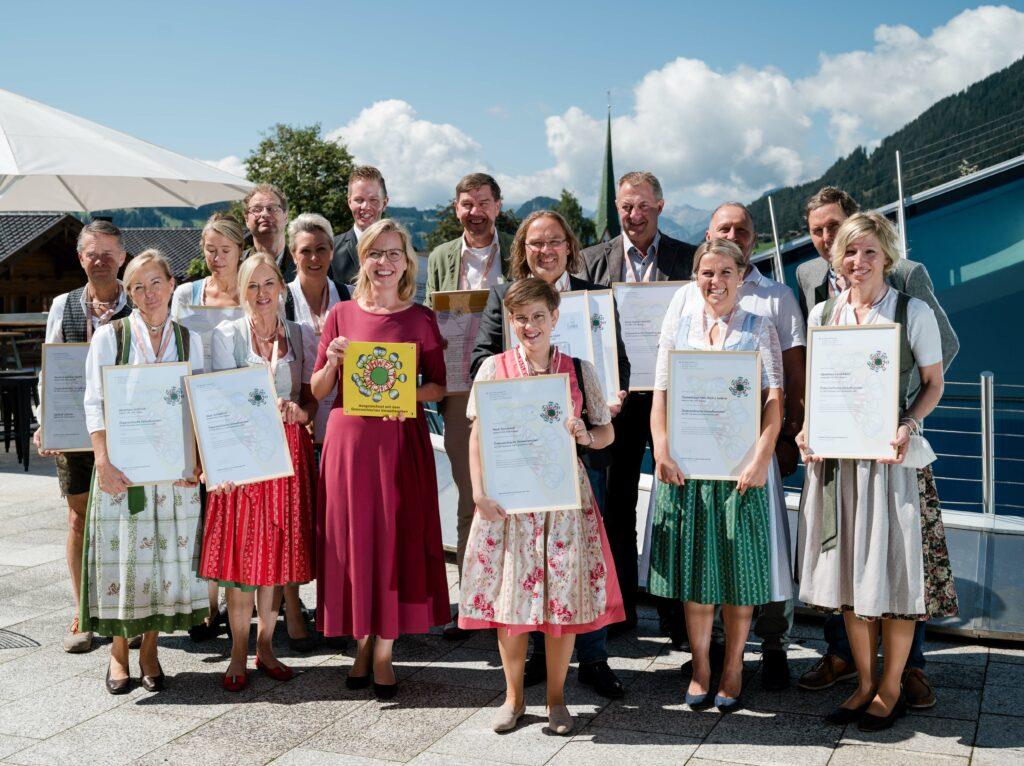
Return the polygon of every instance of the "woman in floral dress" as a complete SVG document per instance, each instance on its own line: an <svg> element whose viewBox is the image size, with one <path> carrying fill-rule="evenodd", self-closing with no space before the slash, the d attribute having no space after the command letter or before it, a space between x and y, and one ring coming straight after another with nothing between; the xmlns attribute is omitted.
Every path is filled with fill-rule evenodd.
<svg viewBox="0 0 1024 766"><path fill-rule="evenodd" d="M885 282L900 257L897 231L883 215L858 213L842 222L832 246L832 269L846 278L850 288L813 308L807 326L856 325L897 322L900 326L900 421L893 443L896 457L876 460L826 460L812 454L804 430L796 438L807 467L801 501L798 543L800 598L807 604L843 615L859 679L856 691L825 717L827 722L839 725L857 722L862 732L889 728L906 710L901 684L917 621L957 614L957 602L934 478L928 465L907 466L905 461L912 436L921 432L922 422L940 401L944 385L940 336L936 318L928 304L899 292ZM879 631L884 649L884 665L880 679L876 672Z"/></svg>
<svg viewBox="0 0 1024 766"><path fill-rule="evenodd" d="M506 699L491 721L495 731L512 730L524 711L524 670L529 631L544 632L547 663L547 703L550 731L562 735L572 730L573 720L564 702L564 684L576 634L589 632L624 619L622 600L604 527L584 467L578 469L582 508L532 513L508 514L483 491L478 429L474 421L470 439L470 467L476 509L468 541L463 570L459 612L459 627L470 629L496 628L507 688ZM590 362L578 362L582 380L577 378L577 362L551 346L551 333L558 320L559 292L541 279L525 279L512 284L503 300L510 325L522 344L516 348L488 358L480 367L474 382L542 374L569 374L573 413L565 422L577 444L600 450L615 438L598 374ZM476 421L475 398L471 395L466 416ZM580 415L585 406L592 428L588 431Z"/></svg>

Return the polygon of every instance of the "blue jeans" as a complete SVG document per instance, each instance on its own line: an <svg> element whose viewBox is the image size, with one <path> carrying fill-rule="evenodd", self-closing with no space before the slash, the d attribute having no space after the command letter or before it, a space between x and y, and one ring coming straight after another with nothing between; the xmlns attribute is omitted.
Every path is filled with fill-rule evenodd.
<svg viewBox="0 0 1024 766"><path fill-rule="evenodd" d="M587 633L577 634L575 642L578 663L587 663L607 661L608 657L606 642L608 628L606 626ZM587 467L587 473L599 511L604 515L606 495L606 470ZM542 632L532 632L531 637L531 642L533 649L533 656L543 656L545 651Z"/></svg>
<svg viewBox="0 0 1024 766"><path fill-rule="evenodd" d="M853 664L852 652L849 642L844 619L842 615L831 615L826 620L824 627L824 637L828 644L828 652L842 658L848 663ZM926 663L924 652L925 621L918 621L915 626L913 640L906 667L924 670Z"/></svg>

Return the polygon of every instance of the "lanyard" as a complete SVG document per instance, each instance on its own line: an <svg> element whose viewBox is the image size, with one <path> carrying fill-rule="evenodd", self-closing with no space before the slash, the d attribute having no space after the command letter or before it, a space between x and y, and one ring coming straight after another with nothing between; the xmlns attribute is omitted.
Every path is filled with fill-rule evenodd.
<svg viewBox="0 0 1024 766"><path fill-rule="evenodd" d="M99 302L94 300L92 294L91 286L87 285L84 296L87 310L86 313L86 342L91 342L91 338L93 333L93 307L98 306L111 305L104 302ZM107 309L97 319L98 326L105 325L116 312L117 306L119 301L116 298L112 305Z"/></svg>
<svg viewBox="0 0 1024 766"><path fill-rule="evenodd" d="M138 327L136 322L132 322L133 343L144 363L153 364L161 360L169 344L172 333L170 332L171 328L170 322L165 320L160 344L155 354L150 358L147 348L147 342L143 337Z"/></svg>
<svg viewBox="0 0 1024 766"><path fill-rule="evenodd" d="M460 289L487 289L489 286L487 282L488 277L493 267L495 257L500 248L499 243L492 243L491 247L491 251L486 260L481 276L481 283L479 288L474 288L469 282L469 265L465 253L460 253L460 276L459 285ZM463 245L468 251L469 247L465 245L465 240L463 237ZM500 275L497 282L500 283L503 281Z"/></svg>
<svg viewBox="0 0 1024 766"><path fill-rule="evenodd" d="M278 317L273 337L274 343L270 358L264 357L260 344L260 339L256 332L252 319L249 320L249 324L252 338L254 342L254 348L262 359L269 364L272 376L276 378L276 372L279 360L279 338L280 320Z"/></svg>
<svg viewBox="0 0 1024 766"><path fill-rule="evenodd" d="M516 347L516 355L517 369L521 377L528 377L541 374L547 374L559 368L561 361L561 353L557 346L552 346L551 357L549 365L546 371L538 372L533 370L531 365L528 360L523 346L521 345Z"/></svg>
<svg viewBox="0 0 1024 766"><path fill-rule="evenodd" d="M315 335L319 338L322 334L329 310L330 297L329 288L329 283L325 280L322 293L321 302L321 309L319 313L316 313L307 301L307 308L309 312L311 322ZM302 288L300 283L298 291L302 292ZM305 295L303 292L303 298L305 301Z"/></svg>

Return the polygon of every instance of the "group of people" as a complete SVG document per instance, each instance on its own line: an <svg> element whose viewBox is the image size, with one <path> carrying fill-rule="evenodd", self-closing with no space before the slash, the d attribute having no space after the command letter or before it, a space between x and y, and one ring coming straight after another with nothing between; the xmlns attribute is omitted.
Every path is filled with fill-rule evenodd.
<svg viewBox="0 0 1024 766"><path fill-rule="evenodd" d="M391 699L398 687L391 659L394 639L443 625L448 640L494 628L507 684L506 699L494 714L495 731L513 730L524 711L525 687L546 681L549 730L564 735L574 728L563 691L575 648L579 682L612 699L626 693L609 663L608 633L634 630L642 577L672 644L690 647L681 692L690 708L736 709L742 696L744 647L751 627L762 642L761 684L776 691L791 683L786 650L796 598L826 613L827 654L797 682L813 691L856 676L857 687L825 720L886 729L909 707L931 707L936 699L924 672L923 625L931 617L956 614L956 599L932 470L903 466L907 448L942 395L943 374L959 348L923 265L902 259L895 229L881 214L860 212L848 193L826 186L807 201L806 221L819 258L798 268L799 298L750 263L757 234L748 208L732 201L716 208L699 248L671 238L658 228L665 201L656 176L632 171L618 180L616 202L623 234L586 249L557 211L535 211L511 238L495 226L503 202L498 184L484 172L466 175L454 189L461 236L434 249L428 258L425 305L415 304L417 259L406 229L383 215L389 198L377 169L361 165L347 181L354 228L337 237L326 219L306 211L290 220L286 195L270 184L257 185L244 200L247 230L228 216L214 215L201 233L209 277L177 287L167 260L153 249L134 256L117 279L126 256L117 227L99 220L83 227L77 249L88 284L52 302L46 341L89 343L85 409L94 452L56 453L58 476L69 510L68 560L79 608L64 649L87 651L94 633L113 637L105 687L122 694L130 689L129 645L140 641L139 677L150 691L164 686L156 633L186 629L199 641L230 627L233 648L222 686L236 692L248 684L249 631L254 605L258 617L255 667L283 681L294 672L274 655L272 635L283 601L290 648L308 652L318 640L307 624L297 585L316 580L315 629L330 642L357 641L345 684ZM271 370L295 475L241 486L206 486L200 466L189 480L137 487L108 459L100 370L107 365L187 361L194 373L266 364ZM551 373L568 375L572 403L564 424L578 448L580 508L509 514L484 490L474 395L446 391L445 344L432 309L435 292L489 289L469 369L476 382ZM901 324L900 421L889 460L822 460L808 448L803 413L807 327L894 322ZM751 461L736 482L685 477L668 450L667 418L668 352L681 349L760 352L761 431ZM562 292L683 279L661 327L654 391L629 391L630 351L619 339L619 391L606 392L592 363L563 354L551 341ZM416 344L416 418L347 416L338 380L352 340ZM437 402L458 499L459 606L450 613L433 452L422 407ZM638 482L648 446L655 460L655 479L644 556L637 555ZM802 459L806 467L795 563L781 486ZM200 306L237 310L211 332L190 331L188 314ZM505 325L520 343L505 351ZM884 671L875 672L880 638Z"/></svg>

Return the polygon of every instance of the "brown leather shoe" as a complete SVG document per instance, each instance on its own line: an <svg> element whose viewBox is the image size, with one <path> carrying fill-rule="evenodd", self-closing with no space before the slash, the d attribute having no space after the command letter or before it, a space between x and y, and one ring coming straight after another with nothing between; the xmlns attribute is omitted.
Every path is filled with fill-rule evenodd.
<svg viewBox="0 0 1024 766"><path fill-rule="evenodd" d="M802 675L798 681L798 686L803 689L815 691L822 690L832 687L838 681L854 679L858 676L853 664L846 661L837 655L825 654L813 667Z"/></svg>
<svg viewBox="0 0 1024 766"><path fill-rule="evenodd" d="M936 697L933 689L926 675L922 670L915 668L908 668L903 672L902 681L906 706L912 709L927 709L933 707L936 703Z"/></svg>

